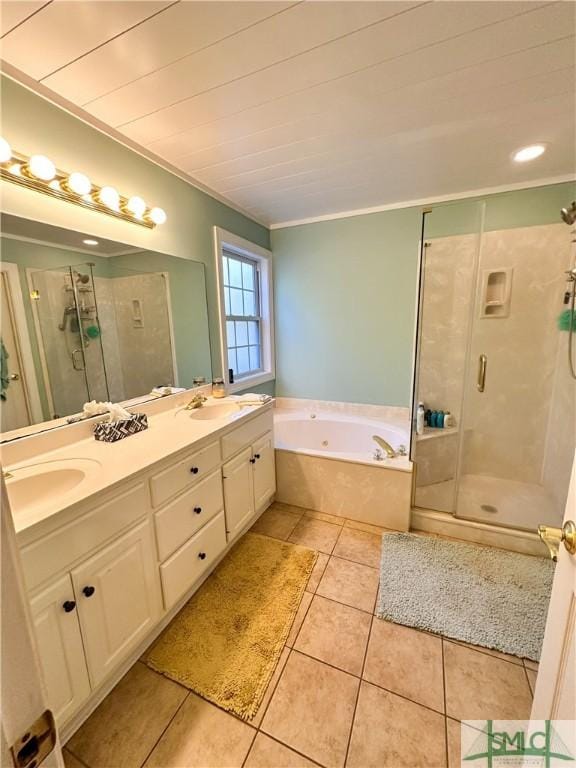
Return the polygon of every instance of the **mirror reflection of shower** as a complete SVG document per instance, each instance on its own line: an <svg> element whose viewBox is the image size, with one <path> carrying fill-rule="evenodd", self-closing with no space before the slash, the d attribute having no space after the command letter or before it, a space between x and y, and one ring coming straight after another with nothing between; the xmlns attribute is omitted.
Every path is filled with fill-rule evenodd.
<svg viewBox="0 0 576 768"><path fill-rule="evenodd" d="M52 419L80 412L86 401L125 401L151 391L154 386L177 385L171 329L168 277L163 272L146 272L121 267L111 262L98 265L88 262L47 270L31 269L29 278L47 402L45 410Z"/></svg>
<svg viewBox="0 0 576 768"><path fill-rule="evenodd" d="M100 330L97 318L97 310L94 292L92 275L73 270L70 276L66 276L65 283L63 288L65 297L62 321L58 327L64 334L66 347L74 370L80 371L85 369L83 352L89 346L91 341L100 338ZM87 264L91 272L94 264Z"/></svg>
<svg viewBox="0 0 576 768"><path fill-rule="evenodd" d="M568 284L564 299L564 303L570 305L567 311L568 349L568 362L570 373L573 379L576 379L576 365L574 359L574 333L576 326L575 307L576 309L576 266L573 259L570 270L568 272ZM561 218L567 224L574 227L572 232L573 236L573 243L576 243L576 201L572 201L570 207L561 209ZM562 313L560 320L560 326L562 329L566 317L566 313Z"/></svg>

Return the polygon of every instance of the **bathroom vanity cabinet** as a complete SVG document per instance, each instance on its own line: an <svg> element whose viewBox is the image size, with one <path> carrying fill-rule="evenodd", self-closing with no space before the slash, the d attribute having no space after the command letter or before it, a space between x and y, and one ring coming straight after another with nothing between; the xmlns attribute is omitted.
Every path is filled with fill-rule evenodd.
<svg viewBox="0 0 576 768"><path fill-rule="evenodd" d="M221 433L217 439L206 438L163 461L157 462L97 497L91 497L68 514L65 509L60 522L45 533L25 535L21 545L21 555L50 705L65 736L70 735L197 589L236 540L270 504L276 491L271 407L267 408Z"/></svg>

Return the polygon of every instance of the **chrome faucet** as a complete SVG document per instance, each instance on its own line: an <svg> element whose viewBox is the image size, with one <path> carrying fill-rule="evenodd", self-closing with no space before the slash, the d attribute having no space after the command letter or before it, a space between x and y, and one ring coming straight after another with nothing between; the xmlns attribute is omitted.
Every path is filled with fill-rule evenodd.
<svg viewBox="0 0 576 768"><path fill-rule="evenodd" d="M385 440L381 437L377 435L373 435L372 439L376 442L379 447L384 450L388 458L395 458L399 455L395 449Z"/></svg>
<svg viewBox="0 0 576 768"><path fill-rule="evenodd" d="M187 410L197 409L203 406L203 404L208 400L205 396L201 394L196 394L192 399L185 407L186 411Z"/></svg>

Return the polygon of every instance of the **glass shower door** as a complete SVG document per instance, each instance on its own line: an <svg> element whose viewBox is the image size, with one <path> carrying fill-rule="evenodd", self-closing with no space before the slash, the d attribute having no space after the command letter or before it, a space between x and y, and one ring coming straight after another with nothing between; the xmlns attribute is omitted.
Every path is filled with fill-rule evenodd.
<svg viewBox="0 0 576 768"><path fill-rule="evenodd" d="M574 439L574 395L563 356L565 340L557 326L557 317L561 311L565 280L564 274L569 258L569 240L561 224L484 231L476 281L475 301L472 310L469 355L465 383L456 514L462 518L534 531L539 523L559 525L566 497Z"/></svg>
<svg viewBox="0 0 576 768"><path fill-rule="evenodd" d="M473 301L482 212L481 203L467 201L435 208L424 214L421 262L420 309L419 313L417 375L414 401L423 403L427 412L439 411L452 413L453 426L446 429L427 425L422 435L413 434L412 455L416 465L414 506L437 511L454 513L456 509L463 398L470 319L470 307Z"/></svg>

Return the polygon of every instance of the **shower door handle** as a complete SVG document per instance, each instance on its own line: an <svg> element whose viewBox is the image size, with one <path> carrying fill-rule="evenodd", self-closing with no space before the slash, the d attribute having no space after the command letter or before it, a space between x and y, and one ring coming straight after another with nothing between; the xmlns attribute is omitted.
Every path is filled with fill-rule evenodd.
<svg viewBox="0 0 576 768"><path fill-rule="evenodd" d="M76 354L78 353L82 354L82 350L78 348L72 351L71 356L72 361L73 369L77 371L82 371L85 369L83 365L78 366L77 363L76 358Z"/></svg>
<svg viewBox="0 0 576 768"><path fill-rule="evenodd" d="M485 385L487 362L487 357L484 353L479 356L479 362L477 382L477 388L479 392L483 393L485 389Z"/></svg>

